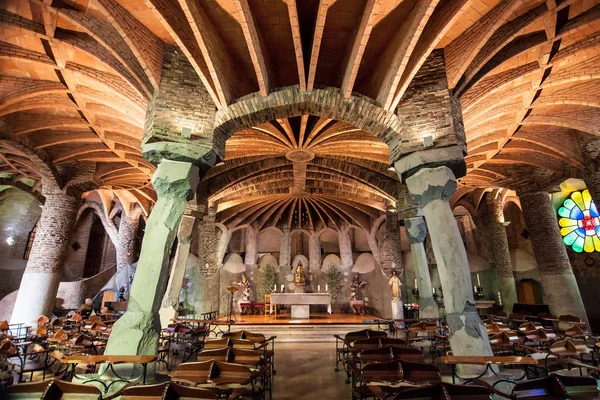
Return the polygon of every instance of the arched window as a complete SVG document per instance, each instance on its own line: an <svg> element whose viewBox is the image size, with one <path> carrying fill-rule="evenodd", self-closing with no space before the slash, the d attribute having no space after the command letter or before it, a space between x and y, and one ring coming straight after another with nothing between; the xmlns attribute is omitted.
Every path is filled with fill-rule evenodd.
<svg viewBox="0 0 600 400"><path fill-rule="evenodd" d="M558 210L559 222L564 243L572 248L575 252L580 253L584 251L588 253L600 251L600 223L599 214L588 190L581 191L575 191L566 199Z"/></svg>

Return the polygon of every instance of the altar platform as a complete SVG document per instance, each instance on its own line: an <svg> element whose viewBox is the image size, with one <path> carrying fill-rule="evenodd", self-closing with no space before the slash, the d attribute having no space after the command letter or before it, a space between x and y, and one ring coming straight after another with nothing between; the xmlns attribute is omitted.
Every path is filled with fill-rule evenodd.
<svg viewBox="0 0 600 400"><path fill-rule="evenodd" d="M362 316L351 314L334 313L330 315L326 313L310 313L310 319L292 319L289 312L275 315L236 315L237 321L231 327L232 331L244 330L263 333L268 336L276 335L278 342L335 342L333 335L338 334L344 335L349 332L365 329L380 329L377 323L372 322L379 318L366 314ZM381 329L386 328L382 324Z"/></svg>

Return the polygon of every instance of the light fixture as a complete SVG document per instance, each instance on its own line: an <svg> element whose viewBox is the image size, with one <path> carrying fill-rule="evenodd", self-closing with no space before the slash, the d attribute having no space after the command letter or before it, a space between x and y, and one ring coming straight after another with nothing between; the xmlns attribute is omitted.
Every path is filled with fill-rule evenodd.
<svg viewBox="0 0 600 400"><path fill-rule="evenodd" d="M390 165L387 169L387 171L392 172L396 172L396 170L394 166L392 165Z"/></svg>
<svg viewBox="0 0 600 400"><path fill-rule="evenodd" d="M191 138L191 134L192 132L191 128L187 127L182 127L182 129L181 133L183 137L187 138Z"/></svg>

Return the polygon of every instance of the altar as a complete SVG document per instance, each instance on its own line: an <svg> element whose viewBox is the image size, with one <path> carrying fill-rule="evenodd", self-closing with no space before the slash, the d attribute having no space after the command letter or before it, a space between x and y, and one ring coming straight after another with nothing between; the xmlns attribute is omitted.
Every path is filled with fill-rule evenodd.
<svg viewBox="0 0 600 400"><path fill-rule="evenodd" d="M329 314L331 314L331 296L327 293L272 293L271 298L270 313L273 313L273 305L291 305L291 315L292 319L309 319L310 315L310 305L327 305Z"/></svg>

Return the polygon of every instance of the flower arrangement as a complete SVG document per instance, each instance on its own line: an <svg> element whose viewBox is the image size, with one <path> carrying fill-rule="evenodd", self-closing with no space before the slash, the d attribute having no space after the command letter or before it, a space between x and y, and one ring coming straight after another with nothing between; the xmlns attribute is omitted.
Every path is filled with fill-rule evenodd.
<svg viewBox="0 0 600 400"><path fill-rule="evenodd" d="M343 275L339 267L333 264L330 264L327 269L324 273L325 277L325 282L328 288L328 290L331 296L332 300L335 300L342 288L343 284Z"/></svg>

